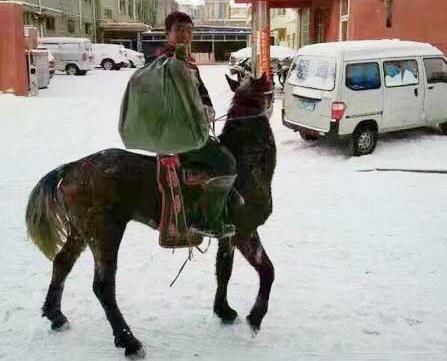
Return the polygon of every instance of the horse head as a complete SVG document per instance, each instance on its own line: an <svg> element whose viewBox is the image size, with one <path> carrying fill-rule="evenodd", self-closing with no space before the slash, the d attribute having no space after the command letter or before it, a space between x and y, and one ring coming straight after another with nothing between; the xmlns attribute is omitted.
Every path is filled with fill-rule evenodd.
<svg viewBox="0 0 447 361"><path fill-rule="evenodd" d="M272 86L265 73L259 78L248 77L241 82L235 80L231 78L226 74L226 78L230 88L234 93L232 104L229 112L234 115L238 115L242 114L246 115L265 114L270 117L273 106L273 95Z"/></svg>

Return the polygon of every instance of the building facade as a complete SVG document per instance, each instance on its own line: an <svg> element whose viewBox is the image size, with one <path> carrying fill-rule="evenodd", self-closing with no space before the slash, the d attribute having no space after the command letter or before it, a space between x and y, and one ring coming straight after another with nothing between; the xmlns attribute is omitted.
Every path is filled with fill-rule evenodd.
<svg viewBox="0 0 447 361"><path fill-rule="evenodd" d="M27 0L22 2L24 11L24 24L35 26L39 29L40 36L55 36L84 37L89 38L94 42L119 43L131 48L139 49L141 33L147 31L157 23L161 24L168 13L176 9L178 5L175 0Z"/></svg>
<svg viewBox="0 0 447 361"><path fill-rule="evenodd" d="M294 49L298 49L300 42L299 38L300 32L300 20L299 13L298 9L282 8L277 9L271 9L270 14L271 21L270 26L272 35L274 39L273 41L275 45L285 46Z"/></svg>
<svg viewBox="0 0 447 361"><path fill-rule="evenodd" d="M444 18L447 11L447 0L441 0L310 0L267 0L271 8L291 8L298 9L297 20L299 24L299 46L317 42L352 40L377 39L398 38L402 40L411 40L431 43L447 53L447 23ZM236 3L251 3L253 0L236 0ZM277 25L272 25L273 31Z"/></svg>
<svg viewBox="0 0 447 361"><path fill-rule="evenodd" d="M155 26L159 27L160 26L164 26L164 21L167 15L170 13L179 9L179 6L176 0L153 0L155 4L156 13Z"/></svg>
<svg viewBox="0 0 447 361"><path fill-rule="evenodd" d="M202 15L201 24L207 25L220 26L218 25L227 26L240 26L242 27L247 26L248 11L248 7L243 4L235 4L229 0L205 0L201 14Z"/></svg>

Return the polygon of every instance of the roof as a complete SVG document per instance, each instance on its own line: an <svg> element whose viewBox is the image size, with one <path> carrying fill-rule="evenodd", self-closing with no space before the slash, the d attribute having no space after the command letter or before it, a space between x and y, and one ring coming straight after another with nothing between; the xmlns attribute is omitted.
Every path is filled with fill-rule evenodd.
<svg viewBox="0 0 447 361"><path fill-rule="evenodd" d="M270 48L270 56L273 58L283 59L287 57L289 57L293 58L297 53L297 51L293 49L283 46L277 46L271 45ZM232 52L231 55L232 56L236 58L240 58L251 57L251 47L247 47L239 50L235 52Z"/></svg>
<svg viewBox="0 0 447 361"><path fill-rule="evenodd" d="M73 43L86 42L86 41L90 42L90 39L86 38L65 37L64 37L43 37L39 38L39 41L43 43L58 43L62 42L67 43Z"/></svg>
<svg viewBox="0 0 447 361"><path fill-rule="evenodd" d="M415 56L444 55L441 51L430 44L410 41L403 41L395 39L391 40L366 40L322 43L309 45L301 48L298 52L298 55L309 55L329 57L338 57L342 56L346 59L362 59L388 57Z"/></svg>

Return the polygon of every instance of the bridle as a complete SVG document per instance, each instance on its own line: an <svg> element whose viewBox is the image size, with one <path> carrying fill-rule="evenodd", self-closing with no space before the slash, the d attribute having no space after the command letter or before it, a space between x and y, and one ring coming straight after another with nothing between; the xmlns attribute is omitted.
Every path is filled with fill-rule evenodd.
<svg viewBox="0 0 447 361"><path fill-rule="evenodd" d="M272 108L273 108L273 102L271 101L270 105L267 110L257 114L245 116L240 116L236 117L226 118L229 114L230 113L223 114L223 115L212 120L209 122L213 123L213 127L216 122L220 122L222 121L229 122L239 120L246 120L258 118L263 116L267 116ZM264 92L263 93L264 96L270 95L273 95L273 90Z"/></svg>

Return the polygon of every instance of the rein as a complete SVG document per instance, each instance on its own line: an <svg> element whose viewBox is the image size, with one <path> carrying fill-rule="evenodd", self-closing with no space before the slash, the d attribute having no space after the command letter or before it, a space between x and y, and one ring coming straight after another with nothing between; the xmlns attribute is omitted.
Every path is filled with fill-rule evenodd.
<svg viewBox="0 0 447 361"><path fill-rule="evenodd" d="M224 121L229 121L242 120L258 118L258 117L266 115L265 111L258 114L248 116L244 116L229 118L225 118L229 113L223 115L211 121L210 122L214 123Z"/></svg>

